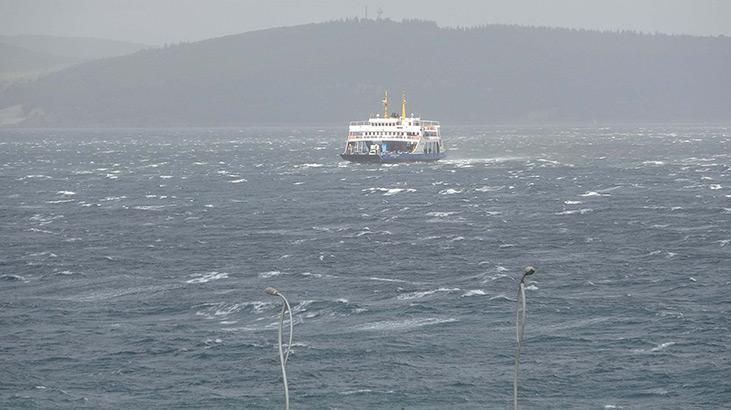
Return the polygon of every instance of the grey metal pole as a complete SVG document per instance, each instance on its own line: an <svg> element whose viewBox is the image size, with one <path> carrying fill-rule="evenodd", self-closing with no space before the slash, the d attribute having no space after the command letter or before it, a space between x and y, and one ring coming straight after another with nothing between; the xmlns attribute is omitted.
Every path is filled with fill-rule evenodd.
<svg viewBox="0 0 731 410"><path fill-rule="evenodd" d="M525 270L519 284L517 299L516 318L516 336L517 346L515 359L515 363L513 396L514 410L518 410L518 403L517 399L518 395L518 386L519 370L520 356L525 327L526 311L525 288L525 279L526 277L535 273L535 268L528 266Z"/></svg>
<svg viewBox="0 0 731 410"><path fill-rule="evenodd" d="M269 287L264 290L267 295L280 297L283 301L282 312L281 310L278 334L278 349L282 373L285 397L285 410L289 410L289 397L288 384L286 370L286 365L291 350L293 334L293 320L291 308L286 298L276 288ZM284 315L285 311L289 311L290 329L289 341L286 354L286 356L283 351L282 339Z"/></svg>

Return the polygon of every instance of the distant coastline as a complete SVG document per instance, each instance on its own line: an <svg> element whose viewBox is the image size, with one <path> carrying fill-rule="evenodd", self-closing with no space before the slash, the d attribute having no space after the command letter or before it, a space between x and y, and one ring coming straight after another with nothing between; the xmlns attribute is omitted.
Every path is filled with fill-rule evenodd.
<svg viewBox="0 0 731 410"><path fill-rule="evenodd" d="M438 115L447 128L451 124L522 124L531 125L620 124L722 124L731 122L731 52L731 38L613 32L497 25L468 28L441 28L429 21L351 20L268 29L195 42L142 50L126 55L93 60L0 87L0 127L154 127L300 125L337 124L373 110L363 102L378 99L383 89L407 89L418 105L413 107L416 115L427 112Z"/></svg>

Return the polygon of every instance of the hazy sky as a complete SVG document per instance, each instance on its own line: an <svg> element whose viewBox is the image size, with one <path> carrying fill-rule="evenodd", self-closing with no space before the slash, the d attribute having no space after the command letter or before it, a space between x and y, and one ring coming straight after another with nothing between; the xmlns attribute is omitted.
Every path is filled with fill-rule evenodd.
<svg viewBox="0 0 731 410"><path fill-rule="evenodd" d="M264 28L322 21L364 15L364 7L368 6L369 17L374 18L379 8L383 9L383 17L399 20L403 18L417 18L436 21L443 26L470 26L491 23L569 27L608 30L629 29L649 32L682 33L701 35L731 35L731 0L431 0L427 1L407 0L105 0L0 0L0 34L46 34L68 36L87 36L156 44L192 41Z"/></svg>

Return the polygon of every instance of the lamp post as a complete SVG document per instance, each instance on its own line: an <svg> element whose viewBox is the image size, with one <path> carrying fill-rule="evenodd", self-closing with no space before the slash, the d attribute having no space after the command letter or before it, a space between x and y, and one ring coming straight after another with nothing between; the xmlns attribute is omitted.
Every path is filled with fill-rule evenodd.
<svg viewBox="0 0 731 410"><path fill-rule="evenodd" d="M513 394L514 410L518 409L517 395L518 391L518 380L520 357L521 347L524 335L526 312L525 287L525 281L526 277L535 273L535 268L528 266L525 270L519 284L517 299L516 318L516 336L517 346L515 360L514 383Z"/></svg>
<svg viewBox="0 0 731 410"><path fill-rule="evenodd" d="M278 334L278 349L282 373L285 397L285 410L289 410L289 398L288 385L286 371L286 364L291 350L293 333L293 320L291 308L287 300L283 294L276 289L268 286L264 291L267 295L280 297L283 301L282 312L281 310ZM284 315L285 311L289 311L290 328L289 341L286 354L286 356L283 351L282 338Z"/></svg>

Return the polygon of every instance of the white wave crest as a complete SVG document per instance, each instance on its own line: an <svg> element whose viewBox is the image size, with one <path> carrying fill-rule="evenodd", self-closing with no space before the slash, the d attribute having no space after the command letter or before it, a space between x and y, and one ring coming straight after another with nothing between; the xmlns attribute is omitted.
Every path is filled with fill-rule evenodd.
<svg viewBox="0 0 731 410"><path fill-rule="evenodd" d="M270 271L264 272L259 273L258 276L260 278L270 278L272 277L287 274L275 269L274 271Z"/></svg>
<svg viewBox="0 0 731 410"><path fill-rule="evenodd" d="M568 210L556 213L556 215L566 215L579 214L583 215L594 211L590 208L582 208L584 209L572 210Z"/></svg>
<svg viewBox="0 0 731 410"><path fill-rule="evenodd" d="M378 331L383 330L387 331L394 330L404 330L426 326L447 323L455 322L458 320L454 318L423 318L419 319L409 319L397 321L386 321L374 322L358 327L358 330L369 331Z"/></svg>
<svg viewBox="0 0 731 410"><path fill-rule="evenodd" d="M462 289L456 288L437 288L439 289L424 291L419 291L404 293L397 296L397 299L402 300L407 300L416 299L435 294L440 293L446 292L446 293L459 291Z"/></svg>
<svg viewBox="0 0 731 410"><path fill-rule="evenodd" d="M472 289L474 290L469 290L462 295L462 297L481 296L483 296L487 294L484 290L478 289Z"/></svg>
<svg viewBox="0 0 731 410"><path fill-rule="evenodd" d="M214 272L200 273L189 275L194 278L186 281L188 283L206 283L215 280L223 279L228 278L228 273L223 272L219 272L213 271Z"/></svg>

